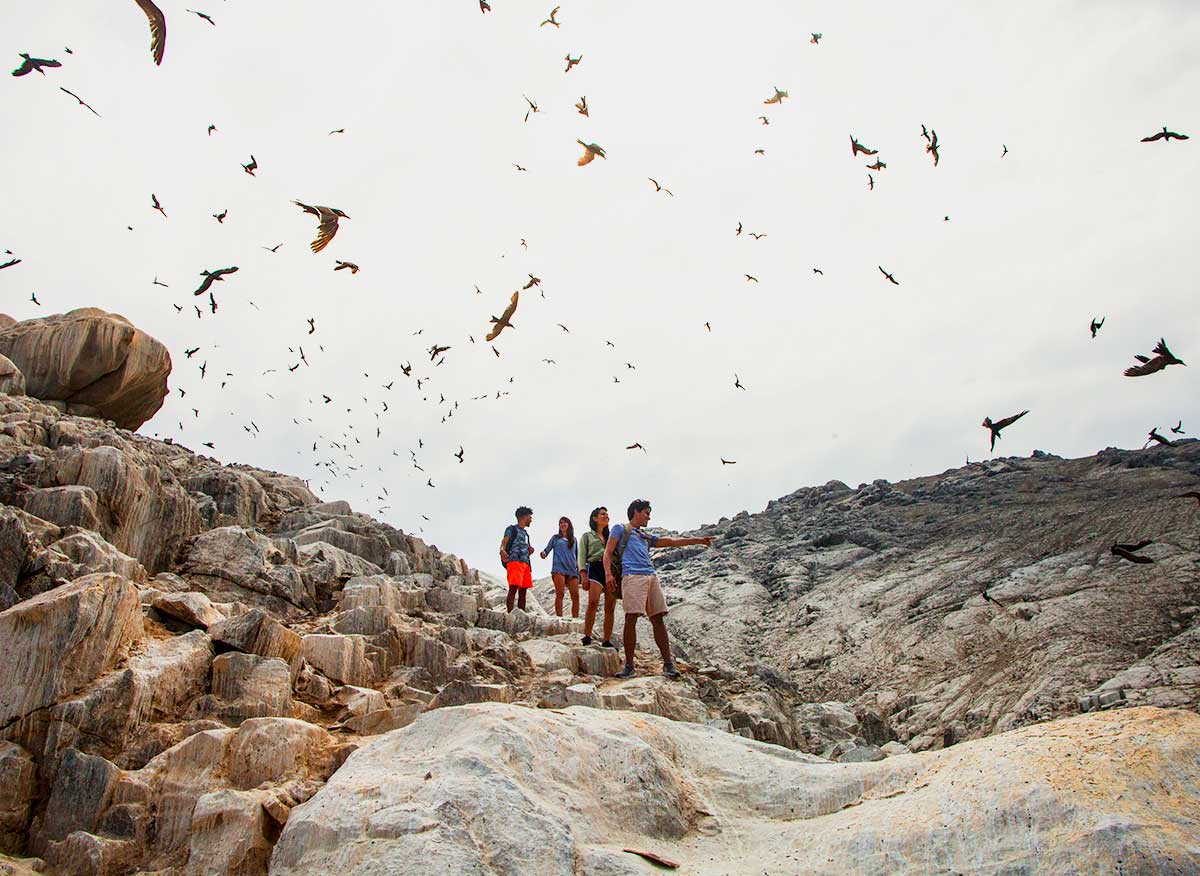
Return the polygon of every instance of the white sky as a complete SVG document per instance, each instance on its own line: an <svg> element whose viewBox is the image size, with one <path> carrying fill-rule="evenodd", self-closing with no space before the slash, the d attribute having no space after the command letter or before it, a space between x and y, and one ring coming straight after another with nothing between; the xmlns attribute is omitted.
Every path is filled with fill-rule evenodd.
<svg viewBox="0 0 1200 876"><path fill-rule="evenodd" d="M1033 411L1004 434L999 452L1087 455L1107 446L1139 447L1151 425L1200 431L1193 368L1126 380L1120 372L1162 335L1183 360L1200 358L1192 257L1197 247L1199 16L1192 2L808 3L563 2L559 29L538 26L553 4L495 0L485 16L475 2L190 2L216 19L215 28L168 0L166 62L152 65L147 24L136 4L47 1L0 10L0 33L15 68L20 50L64 62L46 76L0 77L4 217L0 245L25 261L0 273L2 309L20 320L90 305L121 313L170 347L176 366L165 408L141 429L218 456L312 478L313 486L496 572L495 548L518 503L534 507L533 541L540 550L564 512L583 530L591 507L606 503L620 520L631 497L652 499L656 525L690 529L813 483L921 476L988 455L982 417ZM307 250L317 224L290 200L340 207L352 217L321 255ZM527 291L495 358L482 336L530 271L542 278L546 299ZM191 308L201 269L239 265L241 271L216 286L220 312L197 319ZM850 158L851 132L888 164L869 193L865 158ZM936 170L923 150L921 123L938 130L942 160ZM579 168L577 137L606 147L608 158ZM1196 140L1140 144L1166 124ZM436 371L424 352L434 340L453 348ZM71 88L103 115L96 119L57 88ZM360 263L361 274L332 273L335 258ZM776 84L791 95L781 106L763 106ZM286 371L301 343L312 366ZM1086 331L1093 315L1108 318L1096 341ZM525 93L543 109L524 124ZM460 407L444 425L440 394ZM564 53L584 60L564 75ZM572 107L586 93L590 119ZM653 176L677 195L655 194ZM255 155L257 179L240 170ZM151 191L170 218L150 209Z"/></svg>

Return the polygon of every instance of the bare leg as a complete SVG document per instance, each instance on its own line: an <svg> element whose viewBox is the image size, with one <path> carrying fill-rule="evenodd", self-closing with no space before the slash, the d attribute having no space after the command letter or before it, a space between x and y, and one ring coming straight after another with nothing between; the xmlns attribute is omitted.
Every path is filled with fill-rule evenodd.
<svg viewBox="0 0 1200 876"><path fill-rule="evenodd" d="M601 585L596 581L590 581L588 588L588 598L584 620L584 636L590 638L593 630L597 612L601 599Z"/></svg>
<svg viewBox="0 0 1200 876"><path fill-rule="evenodd" d="M636 628L639 615L633 614L626 614L623 635L623 642L625 650L625 665L627 669L633 667L633 657L636 647Z"/></svg>
<svg viewBox="0 0 1200 876"><path fill-rule="evenodd" d="M509 585L506 600L506 608L508 613L512 613L514 606L514 602L518 588Z"/></svg>
<svg viewBox="0 0 1200 876"><path fill-rule="evenodd" d="M562 617L563 609L564 593L565 583L563 574L555 572L552 576L553 585L555 593L554 612L557 617Z"/></svg>
<svg viewBox="0 0 1200 876"><path fill-rule="evenodd" d="M617 599L615 594L605 592L604 597L605 602L604 607L604 614L603 629L604 635L602 641L608 642L611 641L615 619L615 612Z"/></svg>
<svg viewBox="0 0 1200 876"><path fill-rule="evenodd" d="M526 596L529 588L518 588L518 606L523 612L526 608Z"/></svg>
<svg viewBox="0 0 1200 876"><path fill-rule="evenodd" d="M566 578L566 585L570 594L572 609L572 618L578 619L579 615L579 601L580 597L579 590L579 580L575 577Z"/></svg>
<svg viewBox="0 0 1200 876"><path fill-rule="evenodd" d="M665 619L662 613L650 619L653 630L654 638L660 652L665 667L673 664L672 655L669 640L668 632L665 625Z"/></svg>

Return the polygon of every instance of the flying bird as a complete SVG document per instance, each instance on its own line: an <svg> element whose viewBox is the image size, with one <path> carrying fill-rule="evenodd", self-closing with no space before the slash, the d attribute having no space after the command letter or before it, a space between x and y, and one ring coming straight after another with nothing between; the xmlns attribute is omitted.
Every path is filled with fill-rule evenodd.
<svg viewBox="0 0 1200 876"><path fill-rule="evenodd" d="M20 263L23 260L14 258L3 263L0 263L0 270L14 266Z"/></svg>
<svg viewBox="0 0 1200 876"><path fill-rule="evenodd" d="M740 379L735 372L735 381L734 388L739 389L745 391L745 387L740 383Z"/></svg>
<svg viewBox="0 0 1200 876"><path fill-rule="evenodd" d="M936 130L931 130L931 138L924 150L932 155L935 168L938 164L939 160L939 154L938 149L939 145Z"/></svg>
<svg viewBox="0 0 1200 876"><path fill-rule="evenodd" d="M736 464L736 461L727 460L722 457L720 460L722 465L729 465Z"/></svg>
<svg viewBox="0 0 1200 876"><path fill-rule="evenodd" d="M743 274L748 282L751 281L757 283L760 281L752 275L748 274Z"/></svg>
<svg viewBox="0 0 1200 876"><path fill-rule="evenodd" d="M32 293L30 298L31 302L38 306L41 306L41 302L36 298L36 293Z"/></svg>
<svg viewBox="0 0 1200 876"><path fill-rule="evenodd" d="M710 334L712 330L710 322L706 321L704 325L706 329Z"/></svg>
<svg viewBox="0 0 1200 876"><path fill-rule="evenodd" d="M209 124L207 128L207 134L210 138L213 132L217 130L216 124Z"/></svg>
<svg viewBox="0 0 1200 876"><path fill-rule="evenodd" d="M567 63L567 65L564 72L568 73L572 67L578 65L582 59L582 55L576 58L572 59L569 54L564 56Z"/></svg>
<svg viewBox="0 0 1200 876"><path fill-rule="evenodd" d="M435 343L430 349L429 351L431 355L430 361L436 359L441 354L452 348L449 346L440 346Z"/></svg>
<svg viewBox="0 0 1200 876"><path fill-rule="evenodd" d="M1095 338L1099 329L1103 326L1106 316L1098 321L1094 318L1091 321L1090 325L1091 337Z"/></svg>
<svg viewBox="0 0 1200 876"><path fill-rule="evenodd" d="M164 209L154 193L152 193L152 209L159 211L166 219L167 215Z"/></svg>
<svg viewBox="0 0 1200 876"><path fill-rule="evenodd" d="M852 134L850 136L852 147L852 157L856 157L859 153L866 155L873 155L877 154L878 150L872 149L862 145Z"/></svg>
<svg viewBox="0 0 1200 876"><path fill-rule="evenodd" d="M1169 365L1176 364L1186 365L1186 363L1174 356L1167 347L1163 338L1154 348L1152 352L1156 354L1153 358L1141 355L1134 356L1142 364L1138 366L1131 366L1124 371L1124 376L1131 377L1146 376L1161 370Z"/></svg>
<svg viewBox="0 0 1200 876"><path fill-rule="evenodd" d="M60 62L56 60L33 58L27 53L18 53L24 59L21 65L12 71L12 75L16 77L27 75L31 71L35 70L41 74L45 75L43 68L48 67L56 68L62 66Z"/></svg>
<svg viewBox="0 0 1200 876"><path fill-rule="evenodd" d="M741 235L743 228L742 221L741 223L740 220L735 231L735 236Z"/></svg>
<svg viewBox="0 0 1200 876"><path fill-rule="evenodd" d="M1188 135L1169 131L1165 125L1161 131L1153 135L1142 138L1140 142L1151 142L1159 140L1166 142L1172 139L1185 140L1189 139Z"/></svg>
<svg viewBox="0 0 1200 876"><path fill-rule="evenodd" d="M991 442L991 450L994 451L995 442L1000 436L1001 430L1015 422L1028 413L1030 411L1026 410L993 423L990 417L985 417L981 425L990 430Z"/></svg>
<svg viewBox="0 0 1200 876"><path fill-rule="evenodd" d="M351 218L340 209L323 206L309 206L294 199L293 203L300 207L307 213L317 216L319 221L318 226L317 237L311 242L311 248L314 253L319 252L325 248L337 232L339 218Z"/></svg>
<svg viewBox="0 0 1200 876"><path fill-rule="evenodd" d="M668 189L660 185L656 180L652 178L647 178L655 187L656 192L664 192L673 197L673 193Z"/></svg>
<svg viewBox="0 0 1200 876"><path fill-rule="evenodd" d="M334 272L349 269L352 274L357 274L360 269L356 263L345 261L335 260L336 267L332 270L336 271Z"/></svg>
<svg viewBox="0 0 1200 876"><path fill-rule="evenodd" d="M218 269L212 272L205 270L200 273L205 278L199 288L194 292L194 296L198 296L202 295L209 290L214 281L224 281L224 276L238 271L239 267L233 266L233 267ZM214 303L213 312L215 312L216 308Z"/></svg>
<svg viewBox="0 0 1200 876"><path fill-rule="evenodd" d="M762 148L758 148L754 150L754 154L757 155L765 155L765 149Z"/></svg>
<svg viewBox="0 0 1200 876"><path fill-rule="evenodd" d="M822 33L812 33L811 35L810 44L818 45L820 40L823 36Z"/></svg>
<svg viewBox="0 0 1200 876"><path fill-rule="evenodd" d="M768 117L764 116L759 116L758 119L761 120L762 125L766 126L770 124Z"/></svg>
<svg viewBox="0 0 1200 876"><path fill-rule="evenodd" d="M884 169L888 166L883 162L881 160L877 159L875 163L871 165L866 165L867 169L872 170L879 170Z"/></svg>
<svg viewBox="0 0 1200 876"><path fill-rule="evenodd" d="M877 266L880 271L892 284L896 285L900 285L893 275L884 269L880 266Z"/></svg>
<svg viewBox="0 0 1200 876"><path fill-rule="evenodd" d="M151 36L151 52L155 65L161 65L164 56L166 37L166 24L165 15L152 0L135 0L135 2L147 17L149 24Z"/></svg>
<svg viewBox="0 0 1200 876"><path fill-rule="evenodd" d="M280 243L272 247L268 247L264 246L261 248L276 254L277 250L284 244Z"/></svg>
<svg viewBox="0 0 1200 876"><path fill-rule="evenodd" d="M241 165L246 173L249 175L254 176L258 166L256 160L252 154L251 154L249 163Z"/></svg>
<svg viewBox="0 0 1200 876"><path fill-rule="evenodd" d="M512 295L508 305L499 318L494 316L489 319L494 326L484 340L489 342L495 339L506 328L514 328L511 319L518 305L519 299L519 291L515 291Z"/></svg>
<svg viewBox="0 0 1200 876"><path fill-rule="evenodd" d="M315 318L310 318L306 320L309 326L308 335L315 333Z"/></svg>
<svg viewBox="0 0 1200 876"><path fill-rule="evenodd" d="M517 171L522 172L527 172L527 168L513 162L513 165Z"/></svg>
<svg viewBox="0 0 1200 876"><path fill-rule="evenodd" d="M771 98L763 101L764 104L781 104L783 100L789 96L787 91L778 89L778 86L773 86L774 94Z"/></svg>
<svg viewBox="0 0 1200 876"><path fill-rule="evenodd" d="M629 450L640 449L645 453L646 449L639 443L635 443L625 447L625 449Z"/></svg>
<svg viewBox="0 0 1200 876"><path fill-rule="evenodd" d="M168 288L169 288L169 284L162 283L161 281L158 281L155 275L152 285L162 286Z"/></svg>
<svg viewBox="0 0 1200 876"><path fill-rule="evenodd" d="M874 185L874 180L872 174L868 174L868 187L869 191L873 191Z"/></svg>
<svg viewBox="0 0 1200 876"><path fill-rule="evenodd" d="M458 460L461 465L464 461L464 449L460 444L460 448L457 453L453 454Z"/></svg>
<svg viewBox="0 0 1200 876"><path fill-rule="evenodd" d="M760 233L750 232L749 234L757 240L768 235L765 233Z"/></svg>
<svg viewBox="0 0 1200 876"><path fill-rule="evenodd" d="M1111 554L1118 557L1137 564L1149 564L1155 562L1152 558L1138 555L1136 552L1149 545L1155 543L1151 540L1143 540L1135 544L1114 542L1110 549Z"/></svg>
<svg viewBox="0 0 1200 876"><path fill-rule="evenodd" d="M208 21L211 25L215 26L215 22L210 15L205 13L189 9L186 9L186 11L196 15L202 19Z"/></svg>
<svg viewBox="0 0 1200 876"><path fill-rule="evenodd" d="M89 104L84 101L73 92L65 88L60 86L60 90L77 100L80 105L85 107L95 115L100 118L100 114Z"/></svg>
<svg viewBox="0 0 1200 876"><path fill-rule="evenodd" d="M540 23L539 27L544 26L547 24L553 24L556 28L560 27L560 23L556 19L556 15L560 8L560 7L556 5L550 13L548 18Z"/></svg>
<svg viewBox="0 0 1200 876"><path fill-rule="evenodd" d="M823 276L823 270L815 267L812 270L814 274L818 274Z"/></svg>
<svg viewBox="0 0 1200 876"><path fill-rule="evenodd" d="M1148 440L1143 446L1143 450L1153 442L1169 447L1174 447L1173 443L1157 432L1157 427L1153 427L1148 434Z"/></svg>
<svg viewBox="0 0 1200 876"><path fill-rule="evenodd" d="M1172 433L1177 434L1185 434L1184 430L1182 430L1182 422L1183 421L1179 420L1176 426L1171 428Z"/></svg>
<svg viewBox="0 0 1200 876"><path fill-rule="evenodd" d="M485 0L479 0L479 4L481 13L488 13L491 9L490 4Z"/></svg>
<svg viewBox="0 0 1200 876"><path fill-rule="evenodd" d="M569 333L570 330L564 325L561 323L556 323L556 325L566 333Z"/></svg>
<svg viewBox="0 0 1200 876"><path fill-rule="evenodd" d="M1009 149L1008 151L1006 144L1002 144L1003 150L1001 157L1005 157L1008 153Z"/></svg>
<svg viewBox="0 0 1200 876"><path fill-rule="evenodd" d="M194 347L189 349L185 349L184 353L186 358L190 359L195 353L199 351L200 347Z"/></svg>
<svg viewBox="0 0 1200 876"><path fill-rule="evenodd" d="M597 144L589 144L577 139L577 143L585 148L585 154L579 158L577 162L577 166L583 166L588 164L597 156L606 159L605 149Z"/></svg>
<svg viewBox="0 0 1200 876"><path fill-rule="evenodd" d="M226 207L221 213L217 214L212 214L213 218L217 220L222 225L228 211Z"/></svg>
<svg viewBox="0 0 1200 876"><path fill-rule="evenodd" d="M579 114L586 117L589 116L589 111L586 96L582 96L579 102L574 106Z"/></svg>
<svg viewBox="0 0 1200 876"><path fill-rule="evenodd" d="M527 122L530 114L541 112L536 102L524 95L523 96L524 98L529 105L530 109L526 111L524 121Z"/></svg>
<svg viewBox="0 0 1200 876"><path fill-rule="evenodd" d="M329 131L327 136L337 134L345 134L345 129L343 128L333 130Z"/></svg>
<svg viewBox="0 0 1200 876"><path fill-rule="evenodd" d="M533 287L540 285L541 281L542 280L531 273L527 275L531 279L522 287L522 291L527 290Z"/></svg>

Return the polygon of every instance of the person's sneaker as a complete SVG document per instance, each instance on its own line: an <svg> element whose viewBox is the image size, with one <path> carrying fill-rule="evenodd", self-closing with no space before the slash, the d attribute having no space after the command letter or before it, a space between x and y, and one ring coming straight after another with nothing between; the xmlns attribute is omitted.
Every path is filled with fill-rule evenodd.
<svg viewBox="0 0 1200 876"><path fill-rule="evenodd" d="M592 640L590 636L586 635L582 637L581 644L587 646L591 644Z"/></svg>
<svg viewBox="0 0 1200 876"><path fill-rule="evenodd" d="M617 646L609 640L606 640L601 643L601 647L610 648L616 650Z"/></svg>
<svg viewBox="0 0 1200 876"><path fill-rule="evenodd" d="M635 674L635 670L633 666L626 666L624 669L614 674L615 678L625 679L633 677Z"/></svg>
<svg viewBox="0 0 1200 876"><path fill-rule="evenodd" d="M673 663L664 664L662 672L663 676L673 679L680 677L680 673Z"/></svg>

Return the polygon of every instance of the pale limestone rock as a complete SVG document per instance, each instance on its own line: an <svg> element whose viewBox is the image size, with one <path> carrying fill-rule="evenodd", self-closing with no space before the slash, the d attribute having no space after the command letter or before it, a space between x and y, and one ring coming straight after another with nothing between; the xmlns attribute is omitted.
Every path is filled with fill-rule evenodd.
<svg viewBox="0 0 1200 876"><path fill-rule="evenodd" d="M639 676L626 680L611 679L600 691L602 702L606 708L643 712L657 715L677 721L705 724L711 715L699 699L694 684L688 679L671 680L659 675L651 676Z"/></svg>
<svg viewBox="0 0 1200 876"><path fill-rule="evenodd" d="M126 555L104 539L96 531L79 530L65 532L63 537L50 544L47 549L62 555L68 562L65 567L59 567L49 556L46 561L53 574L71 579L93 572L113 572L139 584L146 582L148 577L145 567L136 558Z"/></svg>
<svg viewBox="0 0 1200 876"><path fill-rule="evenodd" d="M535 669L541 672L549 672L560 669L564 669L573 673L579 671L579 661L574 648L561 642L547 639L533 639L520 642L520 647L529 657Z"/></svg>
<svg viewBox="0 0 1200 876"><path fill-rule="evenodd" d="M305 660L328 678L341 684L368 685L386 673L386 662L384 653L378 648L370 644L365 637L357 635L321 634L313 634L302 637L302 654Z"/></svg>
<svg viewBox="0 0 1200 876"><path fill-rule="evenodd" d="M96 491L90 487L78 485L68 485L31 490L24 498L24 510L30 514L52 522L62 527L75 526L99 532L102 525L100 520L99 503Z"/></svg>
<svg viewBox="0 0 1200 876"><path fill-rule="evenodd" d="M213 501L214 518L206 522L211 526L222 526L255 527L271 508L266 491L252 474L232 468L214 467L213 469L184 478L182 483L188 490L208 495Z"/></svg>
<svg viewBox="0 0 1200 876"><path fill-rule="evenodd" d="M125 655L129 644L142 635L142 616L136 587L128 580L113 574L99 572L39 595L0 612L0 665L7 669L0 677L0 727L75 693Z"/></svg>
<svg viewBox="0 0 1200 876"><path fill-rule="evenodd" d="M26 394L26 382L24 376L20 370L7 356L0 354L0 394L18 396Z"/></svg>
<svg viewBox="0 0 1200 876"><path fill-rule="evenodd" d="M182 593L160 593L153 598L150 604L156 611L194 627L206 629L211 625L226 619L226 615L216 608L205 594L198 592L184 592Z"/></svg>
<svg viewBox="0 0 1200 876"><path fill-rule="evenodd" d="M564 693L564 699L567 706L580 706L598 709L604 708L603 701L595 685L591 683L578 683L566 687Z"/></svg>
<svg viewBox="0 0 1200 876"><path fill-rule="evenodd" d="M624 662L616 649L592 646L575 648L579 673L594 676L610 677L623 667Z"/></svg>
<svg viewBox="0 0 1200 876"><path fill-rule="evenodd" d="M25 850L25 839L33 802L37 794L36 766L32 757L25 749L11 742L0 741L0 852L19 854Z"/></svg>
<svg viewBox="0 0 1200 876"><path fill-rule="evenodd" d="M343 721L348 717L364 715L369 712L387 709L387 703L383 694L377 690L349 685L345 685L336 690L332 699L333 703L343 707L336 720Z"/></svg>
<svg viewBox="0 0 1200 876"><path fill-rule="evenodd" d="M266 658L253 654L229 652L217 656L212 663L212 693L193 703L191 714L197 717L213 717L231 724L238 724L250 718L271 716L292 717L295 712L295 704L292 699L291 672L288 663L278 658Z"/></svg>
<svg viewBox="0 0 1200 876"><path fill-rule="evenodd" d="M511 703L514 697L510 686L502 684L485 684L462 681L452 681L441 689L426 708L430 710L473 703L493 702L502 703Z"/></svg>
<svg viewBox="0 0 1200 876"><path fill-rule="evenodd" d="M276 545L269 539L251 530L231 526L214 529L196 536L182 565L183 574L209 594L255 603L276 612L287 612L290 608L315 609L315 593L298 568L289 563Z"/></svg>
<svg viewBox="0 0 1200 876"><path fill-rule="evenodd" d="M243 790L254 788L264 783L279 784L300 775L327 778L336 766L334 759L333 740L325 730L303 721L280 717L252 718L242 723L230 741L225 758L225 772L231 786Z"/></svg>
<svg viewBox="0 0 1200 876"><path fill-rule="evenodd" d="M339 599L339 607L344 611L360 608L372 608L381 607L391 611L407 612L423 608L425 604L423 591L412 587L402 587L398 581L383 575L352 577L343 586Z"/></svg>
<svg viewBox="0 0 1200 876"><path fill-rule="evenodd" d="M425 708L419 704L406 704L398 706L372 711L348 718L340 725L345 729L360 735L377 735L407 726L419 717Z"/></svg>
<svg viewBox="0 0 1200 876"><path fill-rule="evenodd" d="M278 657L293 667L293 671L298 671L297 661L301 652L303 638L260 609L254 609L245 613L215 623L210 626L208 632L213 641L229 648L264 657Z"/></svg>
<svg viewBox="0 0 1200 876"><path fill-rule="evenodd" d="M122 428L136 429L158 411L168 390L166 381L171 369L171 358L165 346L135 327L123 317L94 308L81 308L67 313L23 321L0 329L0 350L24 375L27 393L40 399L57 400L115 422Z"/></svg>
<svg viewBox="0 0 1200 876"><path fill-rule="evenodd" d="M680 872L759 876L763 871L804 874L926 876L934 859L938 870L968 876L990 876L1001 860L1007 871L1057 876L1077 873L1190 874L1200 867L1200 815L1191 796L1166 806L1160 787L1142 776L1157 775L1181 792L1200 781L1200 716L1150 709L1101 713L1027 728L945 751L860 764L835 764L704 727L620 712L573 709L559 714L494 704L428 712L407 728L376 738L357 751L314 798L292 811L271 859L270 876L334 872L347 876L392 872L415 876L449 873L554 876L649 873L648 865L621 852L624 847L646 849L681 863Z"/></svg>
<svg viewBox="0 0 1200 876"><path fill-rule="evenodd" d="M381 568L355 555L323 541L316 541L301 546L298 551L304 560L306 573L317 587L331 591L339 588L346 581L354 577L378 575L383 573Z"/></svg>
<svg viewBox="0 0 1200 876"><path fill-rule="evenodd" d="M265 874L274 842L279 833L279 824L269 817L266 806L277 801L271 791L221 789L203 795L197 800L191 823L188 860L183 870L183 876L259 876Z"/></svg>

